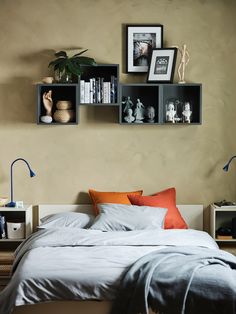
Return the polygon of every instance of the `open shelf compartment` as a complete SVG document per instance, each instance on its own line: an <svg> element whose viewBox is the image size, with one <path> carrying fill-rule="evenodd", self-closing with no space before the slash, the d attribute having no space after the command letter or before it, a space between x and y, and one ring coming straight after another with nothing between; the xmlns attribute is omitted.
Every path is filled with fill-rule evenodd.
<svg viewBox="0 0 236 314"><path fill-rule="evenodd" d="M159 116L160 118L159 109L160 111L159 102L159 86L156 84L120 84L120 114L119 116L120 120L120 124L145 125L156 124L160 124Z"/></svg>
<svg viewBox="0 0 236 314"><path fill-rule="evenodd" d="M76 84L38 84L38 99L37 104L38 102L37 111L37 123L45 125L71 125L78 124L78 85ZM52 113L53 121L50 123L45 123L41 121L41 117L46 115L46 111L44 107L43 100L43 94L51 90L52 92L52 96L53 104ZM70 101L72 106L67 112L62 112L65 110L60 110L60 114L63 116L71 115L71 118L69 122L58 122L54 120L54 115L57 110L56 106L58 101Z"/></svg>
<svg viewBox="0 0 236 314"><path fill-rule="evenodd" d="M80 105L107 106L118 106L119 88L118 89L119 81L119 64L99 64L94 66L84 65L82 67L83 74L82 72L79 82L80 88Z"/></svg>
<svg viewBox="0 0 236 314"><path fill-rule="evenodd" d="M202 108L202 88L201 84L164 84L162 87L162 106L163 104L162 121L163 123L174 124L201 124L202 122L201 114ZM191 112L190 114L187 112Z"/></svg>

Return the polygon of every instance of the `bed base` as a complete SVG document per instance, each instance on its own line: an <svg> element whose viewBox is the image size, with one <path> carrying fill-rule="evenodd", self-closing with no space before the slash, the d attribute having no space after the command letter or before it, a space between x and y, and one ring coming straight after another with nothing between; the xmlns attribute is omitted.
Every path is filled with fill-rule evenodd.
<svg viewBox="0 0 236 314"><path fill-rule="evenodd" d="M41 303L41 304L22 306L16 307L12 314L51 314L53 313L60 314L109 314L111 309L112 303L111 301L56 301L58 302ZM153 314L155 313L149 310L149 314Z"/></svg>

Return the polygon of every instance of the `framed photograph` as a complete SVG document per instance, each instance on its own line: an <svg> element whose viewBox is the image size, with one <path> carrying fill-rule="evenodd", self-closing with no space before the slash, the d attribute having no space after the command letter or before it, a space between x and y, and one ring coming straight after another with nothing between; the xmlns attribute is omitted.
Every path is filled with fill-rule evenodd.
<svg viewBox="0 0 236 314"><path fill-rule="evenodd" d="M165 48L161 49L153 49L149 68L147 80L148 83L172 83L174 74L176 61L177 53L177 48Z"/></svg>
<svg viewBox="0 0 236 314"><path fill-rule="evenodd" d="M153 48L162 48L163 44L163 25L157 24L153 25L127 25L126 28L127 48L126 54L127 52L126 61L127 61L126 65L127 73L143 73L148 72L148 67L152 52Z"/></svg>

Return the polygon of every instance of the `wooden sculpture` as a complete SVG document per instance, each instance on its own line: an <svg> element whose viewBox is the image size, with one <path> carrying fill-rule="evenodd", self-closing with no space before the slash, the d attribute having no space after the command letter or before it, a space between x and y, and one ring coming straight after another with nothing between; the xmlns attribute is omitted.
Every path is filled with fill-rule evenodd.
<svg viewBox="0 0 236 314"><path fill-rule="evenodd" d="M178 69L179 82L177 83L186 83L185 80L185 70L190 60L190 56L188 51L187 48L187 47L185 43L182 47L182 48L177 47L180 53L181 57L180 63Z"/></svg>

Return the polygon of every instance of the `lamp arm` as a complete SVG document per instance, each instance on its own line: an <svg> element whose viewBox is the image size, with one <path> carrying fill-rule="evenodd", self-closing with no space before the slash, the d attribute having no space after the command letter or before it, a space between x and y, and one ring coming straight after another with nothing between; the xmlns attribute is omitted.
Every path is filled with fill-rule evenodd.
<svg viewBox="0 0 236 314"><path fill-rule="evenodd" d="M31 170L29 163L24 159L22 158L18 158L12 162L10 170L10 174L11 186L11 202L13 202L13 166L16 162L20 160L26 163L26 164L30 172Z"/></svg>
<svg viewBox="0 0 236 314"><path fill-rule="evenodd" d="M229 166L234 158L236 158L236 155L235 155L231 157L226 165Z"/></svg>

